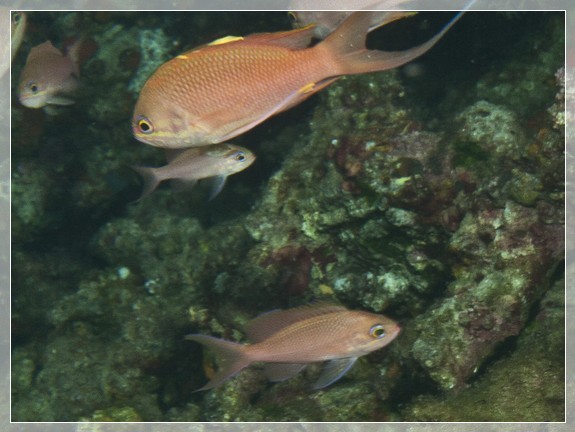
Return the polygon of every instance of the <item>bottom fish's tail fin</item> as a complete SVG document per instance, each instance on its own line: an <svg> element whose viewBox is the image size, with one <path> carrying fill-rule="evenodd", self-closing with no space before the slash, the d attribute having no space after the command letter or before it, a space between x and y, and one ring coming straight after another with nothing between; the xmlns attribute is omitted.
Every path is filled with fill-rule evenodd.
<svg viewBox="0 0 575 432"><path fill-rule="evenodd" d="M367 50L364 43L372 21L372 12L354 12L349 18L348 18L332 33L321 43L317 45L314 49L330 51L338 63L337 75L355 74L379 71L395 68L409 62L425 53L437 43L443 36L459 19L463 15L464 11L459 12L440 32L423 44L404 51L391 51Z"/></svg>
<svg viewBox="0 0 575 432"><path fill-rule="evenodd" d="M214 351L217 357L218 361L219 370L211 379L208 383L198 390L207 390L218 386L238 373L244 368L248 366L251 362L246 353L246 347L238 343L228 341L200 334L186 335L186 339L198 342Z"/></svg>
<svg viewBox="0 0 575 432"><path fill-rule="evenodd" d="M131 168L138 173L142 177L143 181L143 187L142 192L140 196L136 201L140 201L140 200L154 191L157 187L161 181L156 174L155 169L148 167L132 166Z"/></svg>

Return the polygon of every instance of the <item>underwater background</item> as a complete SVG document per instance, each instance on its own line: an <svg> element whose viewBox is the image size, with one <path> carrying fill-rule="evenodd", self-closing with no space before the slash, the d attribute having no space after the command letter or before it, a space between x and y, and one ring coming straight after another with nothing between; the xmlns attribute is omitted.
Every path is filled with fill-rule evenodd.
<svg viewBox="0 0 575 432"><path fill-rule="evenodd" d="M157 66L185 50L223 36L290 29L289 16L278 12L29 12L29 29L12 68L13 90L30 48L48 39L58 46L83 33L98 47L81 68L82 87L76 104L53 116L20 106L14 95L12 113L12 421L564 421L564 13L547 12L468 12L429 53L401 69L341 79L309 100L232 141L255 152L259 159L247 170L231 177L222 193L210 202L202 185L191 191L175 192L165 185L137 204L141 183L131 165L162 165L162 152L133 139L129 123L140 87ZM208 392L195 392L214 370L213 357L183 336L197 332L244 342L243 324L264 311L304 304L320 299L336 300L350 308L386 314L402 323L402 333L390 346L359 359L355 367L335 385L312 392L314 368L288 381L269 385L258 367L249 368L222 386ZM405 49L427 40L452 17L453 13L422 13L370 33L370 48Z"/></svg>

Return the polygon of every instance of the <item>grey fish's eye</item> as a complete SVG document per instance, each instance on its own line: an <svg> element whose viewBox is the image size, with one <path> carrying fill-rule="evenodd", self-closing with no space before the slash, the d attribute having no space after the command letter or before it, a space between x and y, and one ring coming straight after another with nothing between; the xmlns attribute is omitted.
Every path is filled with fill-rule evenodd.
<svg viewBox="0 0 575 432"><path fill-rule="evenodd" d="M386 333L383 325L379 324L378 324L371 327L369 333L371 336L377 339L380 339L386 336Z"/></svg>
<svg viewBox="0 0 575 432"><path fill-rule="evenodd" d="M235 154L235 160L239 162L244 162L246 160L246 156L245 153L240 151Z"/></svg>
<svg viewBox="0 0 575 432"><path fill-rule="evenodd" d="M32 82L28 82L27 86L30 91L34 93L36 93L39 89L39 88L36 82L30 81Z"/></svg>

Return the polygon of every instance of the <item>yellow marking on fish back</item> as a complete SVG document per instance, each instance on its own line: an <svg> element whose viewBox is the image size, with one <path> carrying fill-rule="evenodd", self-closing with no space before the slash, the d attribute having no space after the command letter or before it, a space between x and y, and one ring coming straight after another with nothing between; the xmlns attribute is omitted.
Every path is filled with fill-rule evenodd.
<svg viewBox="0 0 575 432"><path fill-rule="evenodd" d="M298 90L298 93L303 94L310 92L314 90L315 84L316 83L312 82L304 86Z"/></svg>
<svg viewBox="0 0 575 432"><path fill-rule="evenodd" d="M188 59L188 56L184 55L179 55L175 58L180 59Z"/></svg>
<svg viewBox="0 0 575 432"><path fill-rule="evenodd" d="M213 46L214 45L219 45L237 41L241 41L245 39L243 37L233 36L227 36L216 40L215 40L207 45Z"/></svg>

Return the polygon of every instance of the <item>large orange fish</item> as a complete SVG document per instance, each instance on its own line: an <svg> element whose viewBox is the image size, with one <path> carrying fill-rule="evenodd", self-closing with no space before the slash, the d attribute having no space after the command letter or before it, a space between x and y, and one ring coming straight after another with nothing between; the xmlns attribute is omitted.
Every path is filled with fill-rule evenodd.
<svg viewBox="0 0 575 432"><path fill-rule="evenodd" d="M266 362L264 372L271 381L282 381L295 375L309 364L316 362L327 362L313 389L318 389L328 386L343 376L359 357L381 348L388 344L398 335L400 328L396 322L382 315L360 311L351 311L339 305L320 303L292 309L273 311L256 318L249 323L246 332L252 344L244 345L200 334L187 335L186 339L198 342L215 351L219 358L219 371L201 390L209 389L221 384L254 362Z"/></svg>
<svg viewBox="0 0 575 432"><path fill-rule="evenodd" d="M291 31L224 38L180 55L160 66L146 82L140 93L132 120L133 133L138 140L158 147L179 148L200 146L223 142L243 133L270 117L299 103L344 75L381 71L401 66L428 51L461 16L461 11L435 36L421 45L404 51L388 52L365 49L365 39L373 18L371 12L355 12L321 43L307 49L314 31L313 26Z"/></svg>

